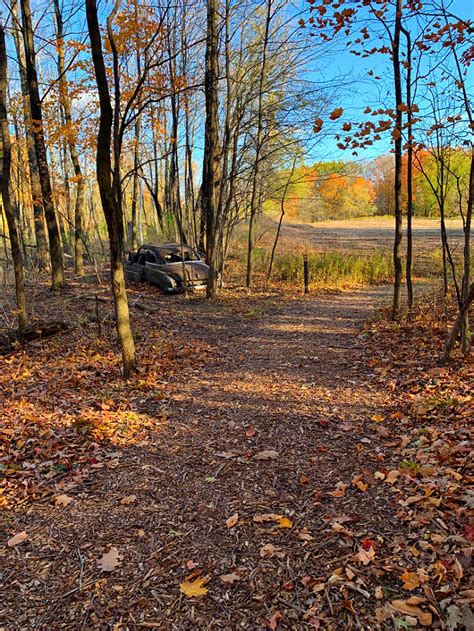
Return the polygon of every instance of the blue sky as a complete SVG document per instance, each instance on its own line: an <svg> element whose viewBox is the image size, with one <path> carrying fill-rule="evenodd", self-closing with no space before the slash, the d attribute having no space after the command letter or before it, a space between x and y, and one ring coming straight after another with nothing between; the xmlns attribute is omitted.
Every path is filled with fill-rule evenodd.
<svg viewBox="0 0 474 631"><path fill-rule="evenodd" d="M340 76L348 77L349 85L340 89L337 105L344 108L344 114L338 123L345 119L362 120L364 107L379 107L383 104L389 107L393 107L393 85L389 57L385 55L379 55L365 59L353 55L346 49L336 50L331 60L324 69L324 75L329 79ZM353 157L350 151L342 151L337 148L333 135L329 136L319 145L315 155L315 159L352 159L360 161L369 160L390 150L390 142L387 135L377 143L359 152L358 157ZM474 19L474 0L452 0L450 10L455 14L464 19ZM376 81L368 75L369 70L374 70L374 75L378 75L382 78ZM473 88L472 70L467 83ZM340 129L340 125L334 124L334 128ZM341 37L341 43L345 38Z"/></svg>

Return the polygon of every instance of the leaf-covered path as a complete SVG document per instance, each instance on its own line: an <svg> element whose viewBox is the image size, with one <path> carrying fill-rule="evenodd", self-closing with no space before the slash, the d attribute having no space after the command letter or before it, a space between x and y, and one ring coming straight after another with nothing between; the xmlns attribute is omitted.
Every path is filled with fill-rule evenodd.
<svg viewBox="0 0 474 631"><path fill-rule="evenodd" d="M238 629L304 629L393 628L379 605L387 598L403 598L392 578L394 545L404 539L404 526L395 517L394 489L385 475L393 469L392 450L399 443L380 421L394 411L389 391L380 388L364 355L360 326L387 291L383 288L284 302L254 300L237 310L196 301L175 303L160 299L160 323L168 321L173 337L197 339L206 352L204 364L182 361L180 371L166 385L171 391L165 420L158 422L152 439L110 452L105 465L99 462L93 476L64 487L64 494L51 501L33 503L30 508L14 510L7 522L6 533L27 533L27 540L9 547L3 576L5 597L0 618L7 629ZM418 606L423 599L412 604L399 599L401 611L425 626L432 614Z"/></svg>

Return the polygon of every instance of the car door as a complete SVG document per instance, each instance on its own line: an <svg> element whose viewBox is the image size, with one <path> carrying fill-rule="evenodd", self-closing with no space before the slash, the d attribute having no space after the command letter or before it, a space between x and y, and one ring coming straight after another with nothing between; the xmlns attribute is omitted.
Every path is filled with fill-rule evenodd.
<svg viewBox="0 0 474 631"><path fill-rule="evenodd" d="M142 250L135 255L133 260L128 262L126 266L126 277L128 281L135 282L140 282L144 280L145 264L147 256L147 252Z"/></svg>

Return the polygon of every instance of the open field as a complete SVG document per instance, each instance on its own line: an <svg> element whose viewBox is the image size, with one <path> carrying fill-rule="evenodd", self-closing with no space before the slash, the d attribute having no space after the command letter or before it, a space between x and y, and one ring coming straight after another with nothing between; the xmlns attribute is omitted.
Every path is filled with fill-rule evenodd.
<svg viewBox="0 0 474 631"><path fill-rule="evenodd" d="M393 274L392 254L394 225L394 217L382 216L357 219L327 221L309 224L295 221L283 223L274 262L272 277L274 281L300 283L302 279L302 253L308 254L310 283L314 289L339 289L384 283L392 280ZM442 278L442 259L439 220L416 218L413 223L414 243L414 276L421 279ZM254 269L259 279L266 277L278 222L274 217L264 216L259 218L256 234L254 254ZM228 274L239 283L245 272L247 245L245 224L237 227L227 269ZM463 234L461 219L452 219L447 222L448 239L456 265L461 263L463 247ZM401 247L406 246L406 236Z"/></svg>
<svg viewBox="0 0 474 631"><path fill-rule="evenodd" d="M292 221L283 222L279 251L282 252L296 246L302 249L309 249L319 251L335 250L359 253L383 249L391 249L393 244L394 218L390 216L382 216L356 219L326 221L309 224ZM413 224L414 244L418 251L426 252L435 250L440 247L440 231L439 220L434 219L414 218ZM447 221L448 236L454 250L460 249L463 236L462 221L456 218ZM261 245L271 244L276 228L276 221L266 218L261 226Z"/></svg>

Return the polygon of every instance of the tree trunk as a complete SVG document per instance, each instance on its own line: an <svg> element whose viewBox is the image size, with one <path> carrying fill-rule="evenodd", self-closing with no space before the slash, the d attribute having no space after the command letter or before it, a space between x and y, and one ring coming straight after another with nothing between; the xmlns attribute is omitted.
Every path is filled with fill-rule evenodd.
<svg viewBox="0 0 474 631"><path fill-rule="evenodd" d="M8 226L14 270L17 308L18 327L20 332L25 328L27 321L23 265L23 260L18 235L16 220L11 203L10 192L11 149L9 128L7 116L7 57L5 43L5 33L2 23L0 23L0 144L1 162L0 183L3 206Z"/></svg>
<svg viewBox="0 0 474 631"><path fill-rule="evenodd" d="M469 309L474 300L474 283L472 283L467 292L466 297L459 310L455 321L448 338L441 359L441 363L446 363L449 359L457 339L462 330L464 318L469 313Z"/></svg>
<svg viewBox="0 0 474 631"><path fill-rule="evenodd" d="M75 135L73 132L73 124L71 108L71 101L68 88L65 65L64 46L64 29L61 11L59 4L59 0L54 0L57 31L57 43L60 103L62 107L67 131L67 139L71 160L74 170L76 186L76 196L74 212L74 250L75 272L77 276L84 276L84 263L83 259L84 249L83 241L84 237L85 189L85 184L75 141Z"/></svg>
<svg viewBox="0 0 474 631"><path fill-rule="evenodd" d="M201 195L202 213L205 219L206 241L206 259L209 266L209 275L207 289L207 295L210 299L215 296L217 289L217 273L218 241L216 237L216 220L217 198L216 171L218 155L218 138L219 134L218 125L218 31L217 26L218 0L207 0L207 28L205 66L205 99L206 109L205 132L202 184Z"/></svg>
<svg viewBox="0 0 474 631"><path fill-rule="evenodd" d="M12 7L13 26L12 30L18 62L23 108L23 114L28 157L28 165L30 180L30 185L33 208L34 226L36 245L36 262L40 270L49 270L50 265L41 187L36 156L35 144L29 99L28 81L26 75L24 50L20 39L21 28L18 13L18 2L14 0Z"/></svg>
<svg viewBox="0 0 474 631"><path fill-rule="evenodd" d="M108 228L109 239L112 285L116 318L116 329L122 353L123 375L128 378L135 368L135 348L131 329L128 302L126 293L122 259L123 247L123 215L121 201L121 181L118 161L120 154L117 148L118 139L114 137L114 169L112 169L111 153L112 127L114 127L114 134L117 127L112 108L102 48L101 35L97 13L96 0L86 0L86 10L90 41L100 105L100 116L97 143L97 159L96 166L98 183L102 205ZM117 67L114 62L114 80L118 83ZM119 112L115 110L115 117L119 116Z"/></svg>
<svg viewBox="0 0 474 631"><path fill-rule="evenodd" d="M393 252L394 270L395 274L394 279L394 290L392 308L392 319L397 320L399 316L400 308L402 273L403 275L401 249L403 224L401 200L402 184L402 112L401 107L403 100L401 82L400 45L401 22L402 16L402 0L397 0L393 42L393 60L394 82L396 106L396 117L394 133L395 163L394 190L395 231Z"/></svg>
<svg viewBox="0 0 474 631"><path fill-rule="evenodd" d="M414 298L412 273L413 261L413 234L412 229L413 207L413 133L412 92L412 71L411 38L410 33L407 29L402 28L407 44L407 68L406 81L407 115L408 144L407 151L407 241L406 264L407 303L408 313L408 317L411 318Z"/></svg>
<svg viewBox="0 0 474 631"><path fill-rule="evenodd" d="M28 85L30 105L36 154L44 208L48 231L51 268L52 289L60 289L64 284L64 276L62 248L58 224L54 206L44 133L41 102L39 92L31 14L29 0L20 0L21 5L26 71Z"/></svg>
<svg viewBox="0 0 474 631"><path fill-rule="evenodd" d="M470 250L471 229L473 209L474 187L474 149L471 148L470 178L467 209L464 225L463 277L462 282L462 298L465 303L468 298L470 283L471 249ZM469 312L467 308L462 315L462 340L461 345L463 354L468 355L470 348Z"/></svg>
<svg viewBox="0 0 474 631"><path fill-rule="evenodd" d="M257 132L256 145L255 162L253 176L251 197L250 204L250 215L248 237L247 266L246 275L246 287L251 288L253 266L253 235L255 219L258 207L259 197L257 189L259 182L259 177L261 157L263 132L263 92L266 68L269 33L271 18L272 0L267 0L267 7L263 45L258 90Z"/></svg>

